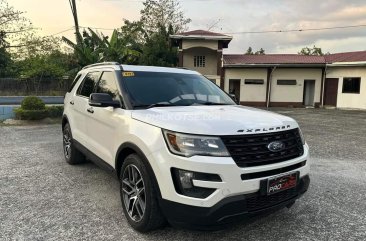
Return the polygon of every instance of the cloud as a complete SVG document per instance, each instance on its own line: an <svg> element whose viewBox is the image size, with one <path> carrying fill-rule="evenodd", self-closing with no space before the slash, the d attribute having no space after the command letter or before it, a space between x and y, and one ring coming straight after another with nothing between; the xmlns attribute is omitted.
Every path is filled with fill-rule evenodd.
<svg viewBox="0 0 366 241"><path fill-rule="evenodd" d="M181 6L187 17L193 19L189 29L204 29L221 19L212 30L225 33L231 32L315 28L362 24L366 24L366 0L360 0L274 0L180 0ZM234 39L226 52L235 53L243 53L251 45L255 50L263 47L267 53L287 51L295 53L304 46L311 46L315 44L330 52L361 50L365 48L366 38L366 28L357 28L287 33L251 34L234 35ZM116 28L122 26L122 19L137 20L142 6L142 0L77 0L81 26L109 28ZM56 33L71 27L73 23L68 0L57 1L53 0L9 0L18 10L27 11L27 15L33 22L35 26L42 28L42 34ZM73 37L72 30L66 36ZM105 34L110 34L110 31L105 31Z"/></svg>
<svg viewBox="0 0 366 241"><path fill-rule="evenodd" d="M235 6L230 7L231 11L230 18L225 18L225 24L222 32L258 31L271 30L285 30L296 29L319 28L353 25L366 24L366 2L357 0L344 1L338 0L322 0L324 1L312 0L303 1L297 0L280 0L276 1L260 1L262 4L256 4L252 1L242 1L246 7L242 8ZM235 53L243 53L251 45L255 50L263 47L268 53L272 52L291 51L290 53L297 53L302 47L307 46L317 45L331 52L339 52L340 49L348 51L357 50L363 50L366 42L366 27L359 28L340 29L330 30L283 33L255 34L247 34L235 35L230 47L226 52ZM355 39L361 39L365 42L359 41L351 41ZM225 27L230 25L230 29Z"/></svg>

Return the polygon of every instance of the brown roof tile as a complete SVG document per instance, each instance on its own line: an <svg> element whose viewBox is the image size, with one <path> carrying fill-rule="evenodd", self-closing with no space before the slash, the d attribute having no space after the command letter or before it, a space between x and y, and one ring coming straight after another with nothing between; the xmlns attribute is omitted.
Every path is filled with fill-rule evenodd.
<svg viewBox="0 0 366 241"><path fill-rule="evenodd" d="M267 54L265 55L224 55L224 64L228 65L243 64L325 64L324 56L307 56L295 54Z"/></svg>
<svg viewBox="0 0 366 241"><path fill-rule="evenodd" d="M327 63L342 62L355 62L366 61L366 51L356 51L358 52L353 52L337 53L324 56Z"/></svg>
<svg viewBox="0 0 366 241"><path fill-rule="evenodd" d="M212 32L203 30L192 30L194 31L190 31L177 34L179 35L186 36L193 36L191 35L200 36L209 36L226 37L230 37L230 36L219 33Z"/></svg>
<svg viewBox="0 0 366 241"><path fill-rule="evenodd" d="M320 64L340 62L353 62L366 61L366 51L359 51L357 52L353 52L339 53L322 56L310 56L295 54L277 54L255 55L224 55L224 65L239 65L262 64Z"/></svg>

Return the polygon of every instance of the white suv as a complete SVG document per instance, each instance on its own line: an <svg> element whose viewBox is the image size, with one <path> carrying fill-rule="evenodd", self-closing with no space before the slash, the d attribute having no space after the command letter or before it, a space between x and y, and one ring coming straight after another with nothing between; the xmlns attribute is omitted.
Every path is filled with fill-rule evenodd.
<svg viewBox="0 0 366 241"><path fill-rule="evenodd" d="M122 65L115 63L102 63L85 67L77 76L65 98L65 109L62 123L64 152L67 163L76 164L88 159L116 173L120 181L121 200L125 216L132 227L139 231L144 232L158 228L168 222L172 224L197 228L221 227L231 223L238 219L268 212L291 206L308 188L309 182L308 146L305 142L297 123L291 118L262 110L237 105L228 94L197 72L183 69Z"/></svg>

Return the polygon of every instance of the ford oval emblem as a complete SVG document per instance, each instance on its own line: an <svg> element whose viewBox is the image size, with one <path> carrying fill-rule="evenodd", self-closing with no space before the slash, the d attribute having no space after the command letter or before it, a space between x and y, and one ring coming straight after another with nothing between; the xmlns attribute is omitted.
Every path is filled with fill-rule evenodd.
<svg viewBox="0 0 366 241"><path fill-rule="evenodd" d="M281 141L273 141L275 142L271 142L267 147L269 151L270 150L272 152L277 152L281 151L285 149L285 143L284 143Z"/></svg>

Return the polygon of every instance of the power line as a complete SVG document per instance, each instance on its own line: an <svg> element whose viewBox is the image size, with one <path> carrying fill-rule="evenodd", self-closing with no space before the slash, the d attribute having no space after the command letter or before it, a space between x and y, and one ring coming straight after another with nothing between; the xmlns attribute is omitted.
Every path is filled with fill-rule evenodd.
<svg viewBox="0 0 366 241"><path fill-rule="evenodd" d="M332 27L316 28L299 29L281 30L273 30L255 31L250 31L238 32L234 32L224 33L226 34L230 34L234 35L239 34L256 34L275 33L279 33L296 32L315 31L327 30L340 29L357 28L362 27L366 27L366 24L360 24L362 25L357 25L339 26Z"/></svg>
<svg viewBox="0 0 366 241"><path fill-rule="evenodd" d="M117 28L106 28L94 27L90 27L78 26L81 28L87 29L88 28L100 30L114 30Z"/></svg>
<svg viewBox="0 0 366 241"><path fill-rule="evenodd" d="M74 27L73 27L66 29L56 33L49 35L47 36L53 36L66 32L70 31L74 29Z"/></svg>
<svg viewBox="0 0 366 241"><path fill-rule="evenodd" d="M333 27L315 28L300 29L280 30L274 30L254 31L232 32L227 32L223 34L230 34L234 35L239 34L257 34L276 33L280 33L297 32L316 31L328 30L339 29L346 29L353 28L366 27L366 24L362 24L360 25L337 26ZM100 30L114 30L117 28L110 28L92 27L78 26L81 28L86 29L88 28ZM50 35L48 36L53 36L69 31L73 30L74 26L70 28L66 29L56 33Z"/></svg>

